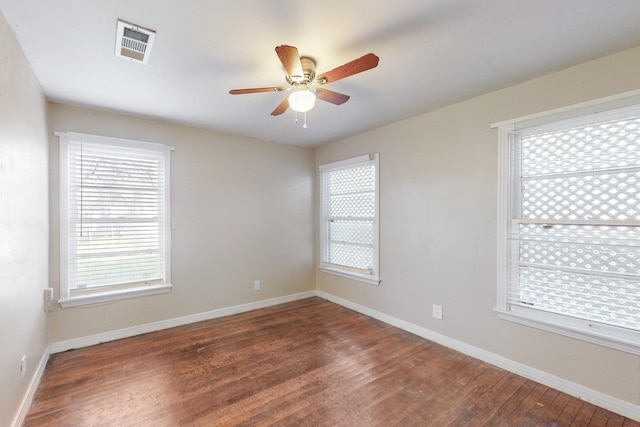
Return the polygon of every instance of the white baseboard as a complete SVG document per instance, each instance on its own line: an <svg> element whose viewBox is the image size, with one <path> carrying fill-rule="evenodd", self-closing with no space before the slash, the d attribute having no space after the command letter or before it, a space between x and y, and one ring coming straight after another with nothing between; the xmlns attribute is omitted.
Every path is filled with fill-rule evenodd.
<svg viewBox="0 0 640 427"><path fill-rule="evenodd" d="M496 366L583 400L626 417L640 421L640 406L624 401L545 372L514 361L430 330L336 296L316 290L315 294L319 297L338 304L416 335Z"/></svg>
<svg viewBox="0 0 640 427"><path fill-rule="evenodd" d="M43 374L50 355L50 347L46 347L44 352L32 377L26 392L20 404L20 405L11 425L13 427L21 427L23 424L30 408L38 386Z"/></svg>
<svg viewBox="0 0 640 427"><path fill-rule="evenodd" d="M52 343L50 347L51 354L84 347L152 332L202 321L245 312L315 296L315 291L309 291L300 293L224 308L214 310L156 322L97 334L89 336Z"/></svg>

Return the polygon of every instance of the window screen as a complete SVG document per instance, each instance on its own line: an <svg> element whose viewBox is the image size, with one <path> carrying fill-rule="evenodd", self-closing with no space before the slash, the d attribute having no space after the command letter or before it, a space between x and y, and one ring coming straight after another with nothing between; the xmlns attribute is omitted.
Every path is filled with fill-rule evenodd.
<svg viewBox="0 0 640 427"><path fill-rule="evenodd" d="M376 274L377 264L377 156L369 155L321 167L322 219L322 263L370 275Z"/></svg>
<svg viewBox="0 0 640 427"><path fill-rule="evenodd" d="M640 114L636 111L623 111L605 115L594 115L575 120L512 132L510 139L511 185L511 222L508 237L508 282L507 301L509 305L567 316L609 326L640 331Z"/></svg>

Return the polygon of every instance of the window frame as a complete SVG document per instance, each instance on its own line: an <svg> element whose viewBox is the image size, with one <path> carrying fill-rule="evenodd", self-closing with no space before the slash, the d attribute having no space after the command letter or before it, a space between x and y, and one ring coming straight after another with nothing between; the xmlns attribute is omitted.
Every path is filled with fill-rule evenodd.
<svg viewBox="0 0 640 427"><path fill-rule="evenodd" d="M318 269L323 272L377 286L381 281L379 273L379 196L380 192L379 183L379 153L372 153L325 164L320 165L318 169L319 195L320 200L319 205L319 213L320 223L319 225L320 261ZM326 210L327 199L324 193L324 178L326 173L337 170L360 166L372 163L375 167L375 210L373 222L373 267L370 274L350 267L328 263L325 259L328 243L328 218L325 214Z"/></svg>
<svg viewBox="0 0 640 427"><path fill-rule="evenodd" d="M628 329L543 311L537 309L512 305L508 304L509 274L508 234L513 220L512 213L514 202L514 195L512 189L514 179L510 163L512 158L512 136L518 131L539 126L553 126L554 123L571 119L577 123L589 116L599 114L605 117L615 110L626 110L633 113L640 112L640 90L629 92L578 104L524 117L493 124L490 127L498 129L498 217L497 232L498 236L497 277L497 305L495 310L499 318L517 323L634 354L640 355L640 332Z"/></svg>
<svg viewBox="0 0 640 427"><path fill-rule="evenodd" d="M130 298L167 293L172 289L171 276L171 229L170 206L170 152L174 149L162 144L71 132L53 132L59 139L59 190L60 216L59 221L60 257L59 261L60 269L60 297L58 302L62 308L115 301ZM162 255L165 261L163 278L160 283L139 286L109 285L100 290L73 295L69 285L68 250L70 244L68 232L71 221L69 217L69 181L67 159L69 144L77 141L99 144L112 147L120 147L152 152L161 153L164 158L164 227L164 244L160 245L164 250Z"/></svg>

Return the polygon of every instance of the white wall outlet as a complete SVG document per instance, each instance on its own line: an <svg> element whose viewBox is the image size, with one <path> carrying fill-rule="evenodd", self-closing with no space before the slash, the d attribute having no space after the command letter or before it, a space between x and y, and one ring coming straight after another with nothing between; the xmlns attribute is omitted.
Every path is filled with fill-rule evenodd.
<svg viewBox="0 0 640 427"><path fill-rule="evenodd" d="M432 316L435 318L439 319L443 319L443 309L441 305L433 304L432 309Z"/></svg>
<svg viewBox="0 0 640 427"><path fill-rule="evenodd" d="M21 378L24 378L26 373L27 366L26 365L26 355L23 355L21 359L20 364Z"/></svg>
<svg viewBox="0 0 640 427"><path fill-rule="evenodd" d="M53 307L54 291L53 287L48 287L44 289L44 309L45 313L48 313Z"/></svg>
<svg viewBox="0 0 640 427"><path fill-rule="evenodd" d="M254 291L259 291L261 289L261 285L260 280L254 280Z"/></svg>

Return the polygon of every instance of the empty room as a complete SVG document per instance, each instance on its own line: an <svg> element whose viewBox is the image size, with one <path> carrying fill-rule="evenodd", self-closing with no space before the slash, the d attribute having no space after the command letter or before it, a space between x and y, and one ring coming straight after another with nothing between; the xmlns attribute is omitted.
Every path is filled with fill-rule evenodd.
<svg viewBox="0 0 640 427"><path fill-rule="evenodd" d="M0 426L640 426L640 0L456 0L342 1L0 0Z"/></svg>

